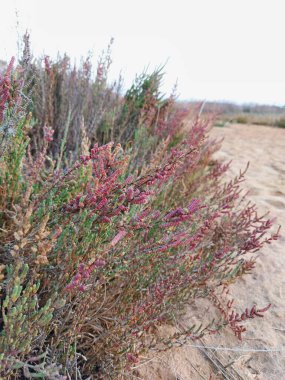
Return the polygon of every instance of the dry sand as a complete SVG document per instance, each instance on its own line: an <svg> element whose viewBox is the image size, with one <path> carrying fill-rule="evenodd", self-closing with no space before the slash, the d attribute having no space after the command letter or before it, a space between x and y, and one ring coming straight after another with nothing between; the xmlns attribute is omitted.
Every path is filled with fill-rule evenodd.
<svg viewBox="0 0 285 380"><path fill-rule="evenodd" d="M213 370L212 379L251 380L277 380L285 379L285 242L284 236L285 220L285 129L262 126L246 125L229 125L222 128L214 128L211 132L211 136L215 138L225 138L220 152L216 153L215 158L224 161L232 160L231 168L228 175L233 177L250 162L244 187L249 190L249 197L258 205L258 209L262 212L270 211L271 215L277 218L276 224L284 225L281 239L273 244L262 249L254 272L235 283L231 289L231 295L236 299L235 304L241 310L256 303L260 308L272 303L271 309L266 313L264 318L259 318L252 320L247 325L248 329L241 343L233 335L231 331L226 330L219 335L204 337L202 343L206 346L220 347L217 349L204 349L191 347L191 345L200 343L189 341L189 345L172 349L165 353L151 357L149 362L140 368L140 378L146 380L209 380ZM184 318L177 322L177 326L190 324L189 321L203 319L205 315L217 316L216 311L207 301L199 300L187 312ZM169 333L173 328L164 328L164 332ZM254 350L273 350L273 352L260 352Z"/></svg>

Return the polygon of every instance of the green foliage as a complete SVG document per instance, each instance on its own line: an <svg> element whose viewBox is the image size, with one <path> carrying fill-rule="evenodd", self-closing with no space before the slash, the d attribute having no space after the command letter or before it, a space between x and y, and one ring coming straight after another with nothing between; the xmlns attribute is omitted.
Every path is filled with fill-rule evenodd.
<svg viewBox="0 0 285 380"><path fill-rule="evenodd" d="M1 288L5 290L5 296L1 304L3 324L0 337L0 351L6 354L1 358L0 365L0 371L6 372L7 365L9 362L7 375L15 369L19 368L18 363L19 358L23 358L31 352L34 340L38 338L50 323L53 317L53 313L54 309L51 305L56 298L56 294L51 298L47 300L44 306L40 307L38 293L40 286L40 281L35 281L29 270L29 266L18 261L14 264L6 265L6 272L5 281ZM17 352L17 358L12 354Z"/></svg>
<svg viewBox="0 0 285 380"><path fill-rule="evenodd" d="M285 128L285 118L280 118L280 119L276 121L276 126L281 128Z"/></svg>
<svg viewBox="0 0 285 380"><path fill-rule="evenodd" d="M3 122L9 121L14 132L8 136L7 148L2 150L0 165L0 240L0 298L1 304L0 327L0 372L4 379L29 378L64 379L68 377L120 378L132 376L132 367L151 350L161 351L185 342L189 335L193 340L229 325L238 338L245 329L231 307L223 308L216 295L217 288L226 288L239 277L253 269L254 260L244 258L278 237L264 235L273 223L257 216L255 207L239 201L239 187L245 173L224 185L222 176L229 166L211 162L211 155L219 147L206 137L210 122L198 116L189 121L187 111L176 106L173 94L168 100L160 95L162 73L160 69L151 74L142 74L123 97L107 85L107 73L111 61L109 49L99 62L96 79L91 81L88 59L79 70L70 70L68 57L52 62L46 58L44 68L27 59L23 59L24 77L34 77L31 91L34 102L25 104L26 97L5 88L3 99ZM183 312L185 303L198 297L208 297L221 310L221 319L199 327L189 321L189 329L165 338L157 339L152 334L153 328L171 321ZM15 108L13 118L7 110L13 96L22 97L22 107ZM253 309L244 313L244 319L260 316L264 310ZM116 142L103 145L94 142L105 143L111 136ZM190 124L185 129L184 121Z"/></svg>
<svg viewBox="0 0 285 380"><path fill-rule="evenodd" d="M240 124L247 124L248 122L248 120L246 116L241 115L236 118L236 122Z"/></svg>

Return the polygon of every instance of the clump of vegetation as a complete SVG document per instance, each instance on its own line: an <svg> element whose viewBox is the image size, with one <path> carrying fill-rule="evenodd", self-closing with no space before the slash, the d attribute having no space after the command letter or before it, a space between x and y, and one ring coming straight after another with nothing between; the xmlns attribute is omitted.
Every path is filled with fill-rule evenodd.
<svg viewBox="0 0 285 380"><path fill-rule="evenodd" d="M248 120L246 116L242 115L236 117L236 122L240 124L247 124L248 122Z"/></svg>
<svg viewBox="0 0 285 380"><path fill-rule="evenodd" d="M281 128L285 128L285 118L280 118L280 119L276 121L276 126Z"/></svg>
<svg viewBox="0 0 285 380"><path fill-rule="evenodd" d="M272 105L257 105L251 104L239 105L230 103L208 102L203 106L204 113L209 115L216 114L218 118L215 123L215 126L223 126L227 123L252 124L257 125L282 127L285 116L284 107Z"/></svg>
<svg viewBox="0 0 285 380"><path fill-rule="evenodd" d="M243 321L264 315L269 306L259 310L256 305L238 314L229 298L225 307L216 290L228 288L231 283L254 268L254 258L249 254L256 253L264 244L278 238L278 234L267 235L273 221L257 216L256 208L241 197L240 188L244 173L225 185L223 175L229 166L211 160L212 154L220 145L206 137L212 121L197 115L189 121L189 111L176 105L174 94L167 100L160 94L161 70L140 75L124 96L117 85L107 85L107 74L110 61L109 49L99 63L95 80L91 80L91 67L88 59L79 69L71 68L67 56L54 62L45 57L44 66L31 60L26 37L25 56L15 70L13 59L0 81L0 129L1 133L0 196L0 297L1 301L0 324L0 374L5 379L26 378L63 379L72 378L131 378L135 365L153 350L166 350L177 340L183 342L186 338L197 339L205 334L214 333L228 325L239 339L245 330ZM205 326L189 325L188 329L172 336L158 339L154 332L154 328L172 319L184 310L185 302L200 297L208 297L221 312L221 318Z"/></svg>

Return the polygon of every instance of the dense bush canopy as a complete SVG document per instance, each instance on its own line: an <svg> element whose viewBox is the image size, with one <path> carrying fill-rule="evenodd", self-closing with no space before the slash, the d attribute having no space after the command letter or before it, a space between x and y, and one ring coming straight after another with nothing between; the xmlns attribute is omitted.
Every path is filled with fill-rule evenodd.
<svg viewBox="0 0 285 380"><path fill-rule="evenodd" d="M209 140L208 133L212 120L200 116L199 109L189 110L177 104L174 94L166 99L160 92L162 69L138 76L131 88L123 95L121 91L121 80L111 85L106 80L111 61L110 48L101 56L94 81L89 58L78 68L72 67L68 57L38 61L32 60L27 35L24 56L17 66L12 59L0 81L0 301L0 373L4 379L27 378L63 379L68 378L131 378L134 368L144 355L171 347L173 341L198 338L207 333L213 333L228 325L239 339L245 330L242 321L262 315L267 308L258 309L256 305L239 314L234 310L231 299L218 298L217 289L226 289L238 277L251 272L255 261L251 254L278 236L266 234L273 222L257 215L256 208L241 195L240 187L244 173L226 184L222 177L229 166L212 160L212 154L219 148L220 142ZM158 340L153 328L171 320L185 309L185 303L199 297L208 297L221 311L221 318L206 326L189 325L189 330Z"/></svg>

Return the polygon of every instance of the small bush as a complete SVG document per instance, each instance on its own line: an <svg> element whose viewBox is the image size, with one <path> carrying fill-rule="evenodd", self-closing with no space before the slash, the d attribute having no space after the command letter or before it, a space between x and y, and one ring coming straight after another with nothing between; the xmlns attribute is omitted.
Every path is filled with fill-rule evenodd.
<svg viewBox="0 0 285 380"><path fill-rule="evenodd" d="M241 115L236 118L236 122L240 124L247 124L248 122L248 120L246 116Z"/></svg>
<svg viewBox="0 0 285 380"><path fill-rule="evenodd" d="M142 74L124 96L118 94L115 86L108 87L105 74L110 61L108 52L106 59L100 62L95 81L89 78L90 69L86 62L79 71L69 69L68 57L53 63L46 59L44 68L26 59L22 61L22 69L13 70L13 60L0 82L1 159L0 164L0 254L1 262L0 273L1 303L0 366L1 376L8 379L36 377L50 379L80 378L88 376L95 378L130 378L135 365L152 350L166 350L175 341L183 342L187 337L195 339L228 325L239 339L245 330L243 321L263 315L267 308L259 309L254 306L239 315L233 308L231 299L224 308L215 290L226 288L239 277L252 271L255 259L249 254L255 253L265 244L277 238L278 234L266 236L273 222L258 216L254 205L242 201L240 191L244 173L228 183L223 184L223 175L229 167L212 161L210 156L219 146L207 137L211 122L198 116L189 123L187 110L176 108L174 96L166 100L159 93L161 74L159 70L150 75ZM206 326L189 325L189 329L164 339L156 339L153 329L183 312L185 303L198 297L208 297L221 312L221 318ZM28 90L33 101L26 100ZM111 136L115 141L104 144Z"/></svg>
<svg viewBox="0 0 285 380"><path fill-rule="evenodd" d="M285 128L285 118L281 118L277 121L276 122L276 126L281 128Z"/></svg>

